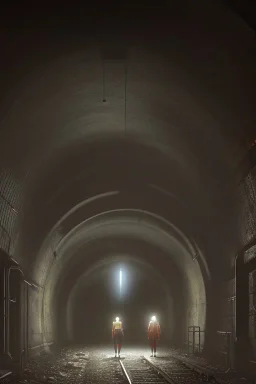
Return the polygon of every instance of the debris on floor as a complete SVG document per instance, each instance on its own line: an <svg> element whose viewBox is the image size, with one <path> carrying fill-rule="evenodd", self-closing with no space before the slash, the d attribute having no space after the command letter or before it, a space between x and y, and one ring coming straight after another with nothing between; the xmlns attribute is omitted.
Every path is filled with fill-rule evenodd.
<svg viewBox="0 0 256 384"><path fill-rule="evenodd" d="M113 350L109 347L103 347L99 348L95 347L81 348L70 347L59 350L54 353L43 353L39 356L31 358L28 363L21 376L13 375L7 378L6 384L48 384L52 383L61 384L123 384L128 383L125 379L118 359L114 358ZM149 354L148 349L142 348L125 348L121 358L131 360L141 358L141 356ZM158 355L157 364L162 364L164 369L170 357L175 355L175 351L168 348L162 348ZM242 383L241 378L233 378L230 373L223 381L219 377L217 382L233 384L238 383ZM183 355L183 358L190 359L190 363L204 364L203 359L197 359ZM243 381L248 383L248 378Z"/></svg>

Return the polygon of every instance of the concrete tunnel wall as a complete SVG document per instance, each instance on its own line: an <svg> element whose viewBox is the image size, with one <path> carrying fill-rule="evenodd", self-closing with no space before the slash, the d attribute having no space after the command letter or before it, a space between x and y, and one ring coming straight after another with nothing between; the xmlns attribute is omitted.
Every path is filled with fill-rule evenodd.
<svg viewBox="0 0 256 384"><path fill-rule="evenodd" d="M206 291L201 269L198 260L192 260L193 255L176 240L170 233L162 232L158 225L151 223L144 218L139 220L135 218L125 216L113 221L107 218L107 214L96 217L96 223L94 224L95 219L88 220L70 233L66 237L56 249L58 257L54 262L51 269L48 273L45 287L44 304L44 332L47 342L53 342L57 335L52 331L60 326L56 322L56 310L58 306L58 292L56 288L59 279L64 272L65 266L71 258L74 258L74 253L75 249L83 248L85 256L87 253L87 243L95 240L99 241L110 236L117 238L121 236L132 239L137 238L146 242L155 244L159 250L163 249L169 256L177 266L181 273L186 287L186 297L184 301L184 307L183 315L186 319L183 330L183 339L179 342L183 342L187 335L187 325L199 325L204 330L206 322ZM206 275L206 271L202 272Z"/></svg>
<svg viewBox="0 0 256 384"><path fill-rule="evenodd" d="M215 193L221 200L225 194L230 198L236 188L233 172L247 150L255 125L254 98L250 89L255 89L254 62L251 57L255 46L252 34L237 18L213 4L207 9L205 2L201 2L201 13L188 12L191 25L186 26L187 20L182 20L187 32L185 37L181 37L179 23L170 23L172 39L168 41L168 32L163 40L166 45L157 47L146 38L143 49L139 40L136 46L129 49L127 93L127 104L126 139L130 135L155 148L158 154L165 152L174 170L187 180L187 191L200 191L197 201L203 200L215 208ZM94 42L88 42L86 50L72 43L61 51L56 40L52 47L57 47L54 60L47 58L48 64L40 67L33 61L35 69L32 76L23 76L23 83L11 92L8 114L3 107L1 122L1 164L9 170L1 185L4 201L1 196L1 224L11 237L11 248L6 240L2 240L2 246L7 248L26 270L29 277L34 278L40 287L39 293L31 292L31 321L33 325L31 335L31 346L41 342L43 329L41 322L43 310L42 304L44 285L52 260L52 246L44 251L44 261L37 262L38 250L30 246L30 242L40 236L37 224L45 220L45 197L33 191L45 184L49 189L49 198L53 196L57 188L50 179L45 179L38 164L43 164L46 174L65 147L68 151L78 140L81 146L86 142L93 141L104 134L106 138L113 139L117 133L124 131L123 102L124 74L120 67L105 68L108 79L110 104L101 105L102 87L102 68L99 50L93 47ZM242 193L245 209L253 216L253 220L235 214L234 227L241 225L240 232L232 227L230 237L226 242L222 239L216 245L217 219L212 227L203 222L201 246L210 266L215 256L219 271L227 260L230 265L235 254L244 243L248 243L254 236L254 212L251 202L256 203L252 193ZM17 221L13 211L6 201L11 201L17 211L21 213L22 186L25 190L25 201L34 202L25 208L25 226L23 218ZM215 214L223 219L223 228L228 220L219 207ZM75 173L77 162L72 162L68 174ZM117 69L119 74L118 82L113 77L113 73ZM254 181L246 180L244 190L249 184L253 187ZM33 232L25 228L29 219ZM47 211L49 216L54 213L50 204ZM197 33L192 33L192 25L197 25ZM18 144L13 151L13 136ZM175 52L169 61L166 56L171 52ZM206 233L212 231L212 235L204 239ZM34 265L38 267L37 273L33 275ZM88 161L85 168L92 168ZM58 216L45 232L57 221ZM59 172L64 165L60 161ZM37 316L38 323L32 319ZM238 239L237 233L243 234ZM68 201L70 207L74 202Z"/></svg>

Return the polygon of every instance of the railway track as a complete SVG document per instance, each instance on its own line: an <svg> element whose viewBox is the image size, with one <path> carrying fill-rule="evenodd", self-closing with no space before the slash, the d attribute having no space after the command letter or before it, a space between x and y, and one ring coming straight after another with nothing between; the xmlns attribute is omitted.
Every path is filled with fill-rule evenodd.
<svg viewBox="0 0 256 384"><path fill-rule="evenodd" d="M144 383L153 384L164 384L168 383L173 384L187 384L206 383L198 373L187 367L176 359L168 358L168 360L162 359L160 358L158 362L156 362L143 356L138 359L128 358L123 360L119 360L124 376L128 384L140 384Z"/></svg>

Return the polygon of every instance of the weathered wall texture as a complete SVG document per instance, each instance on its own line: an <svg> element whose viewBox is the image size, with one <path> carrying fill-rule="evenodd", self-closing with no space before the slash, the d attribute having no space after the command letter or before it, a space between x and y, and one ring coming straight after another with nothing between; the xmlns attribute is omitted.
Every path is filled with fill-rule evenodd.
<svg viewBox="0 0 256 384"><path fill-rule="evenodd" d="M243 246L247 246L248 250L245 252L244 257L245 263L252 259L256 257L256 246L252 244L254 244L256 240L256 167L254 167L245 179L243 183L240 187L242 197L241 216L241 241ZM249 307L248 311L249 325L249 332L250 344L252 348L252 352L253 356L251 356L253 360L256 360L256 311L255 307L256 301L256 269L249 274Z"/></svg>
<svg viewBox="0 0 256 384"><path fill-rule="evenodd" d="M240 197L240 237L242 245L243 246L247 245L256 238L256 167L254 167L246 177L239 187ZM246 256L249 257L249 252Z"/></svg>
<svg viewBox="0 0 256 384"><path fill-rule="evenodd" d="M38 291L30 289L29 292L28 298L29 298L28 302L29 306L28 311L29 316L28 321L28 346L31 350L32 349L42 344L43 342L43 336L41 323L42 303L42 291L40 290Z"/></svg>
<svg viewBox="0 0 256 384"><path fill-rule="evenodd" d="M240 246L236 254L230 256L232 260L231 264L233 268L231 271L231 275L227 281L223 283L220 288L219 295L221 302L222 312L222 318L219 325L219 330L232 333L231 337L234 344L235 339L236 325L236 302L235 269L235 259L238 254L243 248L248 246L249 248L244 255L244 260L248 261L256 256L256 246L252 245L256 238L256 168L254 166L248 174L240 184L238 188L238 209L239 227L238 233ZM249 308L248 312L249 328L249 334L251 345L254 351L254 355L256 358L256 312L254 304L256 304L256 271L249 274ZM222 335L218 337L218 347L220 351L227 351L227 338Z"/></svg>

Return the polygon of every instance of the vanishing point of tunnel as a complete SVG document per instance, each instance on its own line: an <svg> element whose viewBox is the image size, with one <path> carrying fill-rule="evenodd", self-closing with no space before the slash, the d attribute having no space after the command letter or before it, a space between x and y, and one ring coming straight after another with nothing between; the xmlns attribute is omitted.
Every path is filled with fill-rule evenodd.
<svg viewBox="0 0 256 384"><path fill-rule="evenodd" d="M140 372L141 356L149 356L148 324L155 315L162 332L157 344L157 359L146 363L149 376L157 366L172 376L171 359L208 367L208 362L245 376L256 371L256 199L256 76L255 31L238 12L225 1L182 0L143 5L125 2L84 4L37 10L19 6L5 10L1 33L0 166L0 380L30 380L81 383L125 383L125 373L137 384L132 367ZM115 360L111 330L117 316L121 321L123 333L121 355L125 360ZM79 355L84 357L82 365L74 368ZM174 382L183 383L181 376Z"/></svg>

